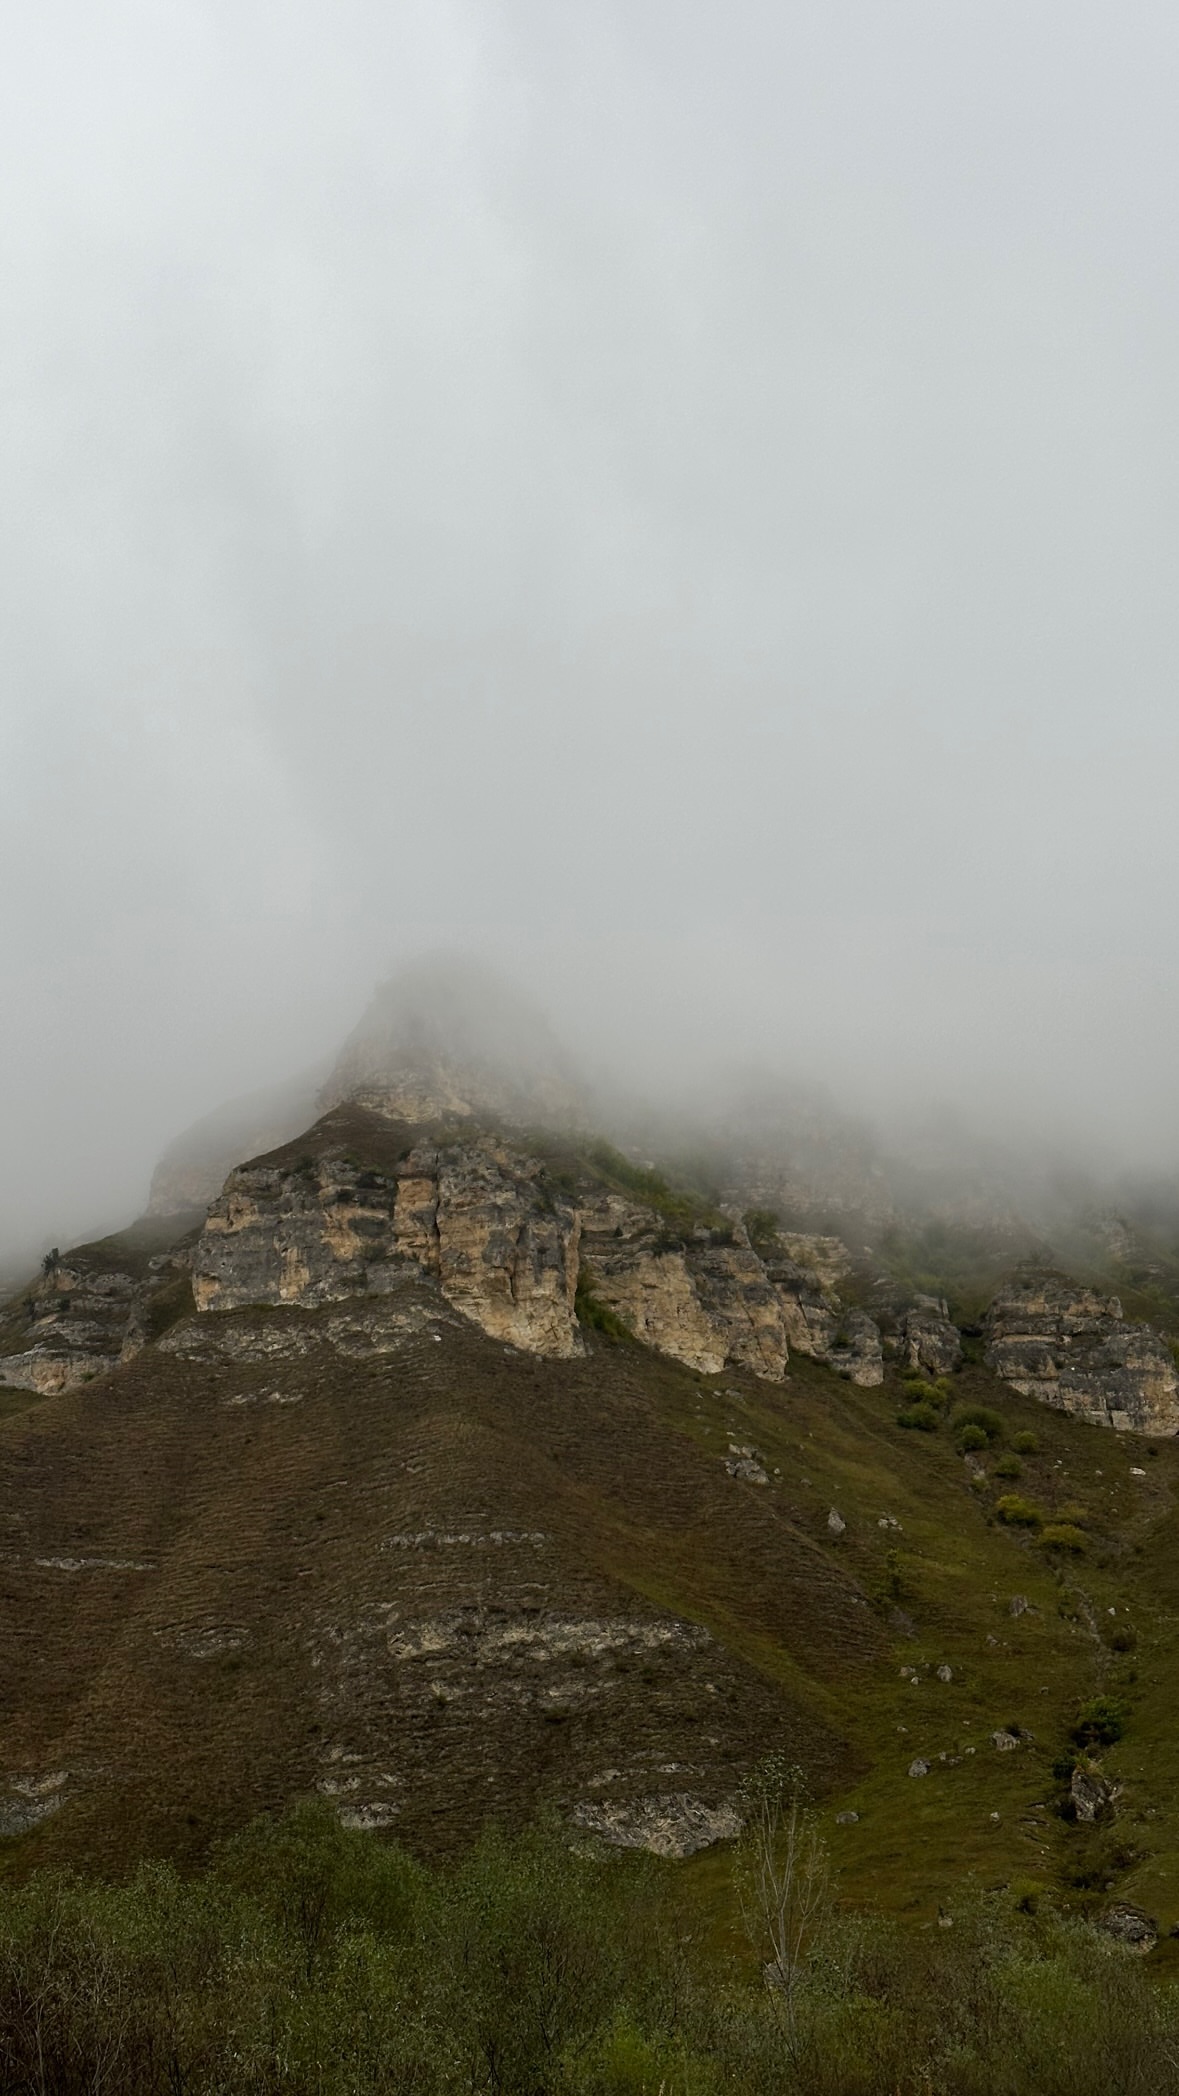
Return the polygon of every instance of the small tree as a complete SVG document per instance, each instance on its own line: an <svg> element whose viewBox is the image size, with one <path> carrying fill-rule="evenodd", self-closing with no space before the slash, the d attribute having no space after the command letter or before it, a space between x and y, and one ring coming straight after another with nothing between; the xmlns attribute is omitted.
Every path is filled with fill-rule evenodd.
<svg viewBox="0 0 1179 2096"><path fill-rule="evenodd" d="M743 1796L744 1830L736 1852L735 1876L742 1917L752 1945L763 1959L767 1984L788 2044L796 2043L800 1990L808 1960L823 1935L831 1914L831 1882L829 1858L801 1769L776 1755L761 1763L749 1779Z"/></svg>

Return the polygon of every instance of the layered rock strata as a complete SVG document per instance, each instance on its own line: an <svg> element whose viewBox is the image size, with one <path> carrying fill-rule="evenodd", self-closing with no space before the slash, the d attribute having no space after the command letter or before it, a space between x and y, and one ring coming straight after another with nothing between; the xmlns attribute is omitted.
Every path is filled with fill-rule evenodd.
<svg viewBox="0 0 1179 2096"><path fill-rule="evenodd" d="M144 1310L152 1290L133 1273L111 1266L95 1270L67 1261L51 1266L10 1311L7 1323L15 1341L11 1351L0 1352L0 1384L51 1396L108 1371L120 1361L130 1359L145 1342L147 1326Z"/></svg>
<svg viewBox="0 0 1179 2096"><path fill-rule="evenodd" d="M767 1259L767 1271L782 1307L789 1343L795 1351L826 1364L860 1387L875 1387L883 1381L883 1353L879 1327L865 1312L842 1303L833 1286L834 1273L843 1273L850 1264L844 1246L842 1263L833 1250L839 1240L795 1236L781 1240L789 1256Z"/></svg>
<svg viewBox="0 0 1179 2096"><path fill-rule="evenodd" d="M1041 1269L1017 1275L993 1301L985 1319L987 1365L1021 1393L1101 1425L1151 1435L1172 1435L1179 1431L1179 1374L1169 1347L1149 1326L1125 1320L1119 1299L1078 1286L1061 1273Z"/></svg>
<svg viewBox="0 0 1179 2096"><path fill-rule="evenodd" d="M314 1308L353 1297L388 1293L410 1271L435 1278L444 1297L494 1338L557 1359L582 1350L575 1306L580 1218L571 1203L550 1193L539 1164L484 1136L457 1144L417 1143L392 1174L364 1169L341 1154L327 1154L290 1167L262 1162L236 1170L211 1208L193 1258L193 1291L198 1310L229 1310L248 1304L284 1304Z"/></svg>
<svg viewBox="0 0 1179 2096"><path fill-rule="evenodd" d="M454 1136L411 1139L393 1165L375 1171L329 1141L314 1158L261 1161L234 1171L211 1209L193 1257L193 1289L198 1310L229 1310L253 1303L317 1307L344 1299L385 1295L409 1273L434 1280L446 1301L490 1335L531 1352L560 1359L583 1351L579 1306L598 1305L643 1342L706 1375L734 1365L770 1382L784 1379L791 1344L863 1385L880 1383L883 1371L879 1329L864 1312L841 1305L828 1286L832 1241L821 1240L815 1267L760 1258L739 1222L723 1218L674 1230L658 1209L602 1184L588 1173L556 1176L514 1142L469 1126ZM352 1105L347 1126L376 1119Z"/></svg>

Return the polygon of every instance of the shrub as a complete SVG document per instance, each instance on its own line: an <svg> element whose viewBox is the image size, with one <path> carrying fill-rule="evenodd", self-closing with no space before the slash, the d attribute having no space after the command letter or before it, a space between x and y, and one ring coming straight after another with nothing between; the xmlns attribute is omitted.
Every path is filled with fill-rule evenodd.
<svg viewBox="0 0 1179 2096"><path fill-rule="evenodd" d="M1005 1428L1001 1415L990 1408L980 1404L970 1404L956 1408L951 1423L960 1436L967 1428L972 1427L982 1432L987 1442L996 1443L1003 1439Z"/></svg>
<svg viewBox="0 0 1179 2096"><path fill-rule="evenodd" d="M1083 1706L1070 1732L1070 1738L1081 1747L1108 1746L1118 1743L1124 1734L1126 1717L1125 1706L1115 1698L1101 1696L1091 1700Z"/></svg>
<svg viewBox="0 0 1179 2096"><path fill-rule="evenodd" d="M467 1853L429 1870L373 1835L344 1832L321 1806L255 1825L190 1880L155 1864L116 1884L50 1871L0 1882L0 2090L31 2096L357 2096L361 2090L413 2096L731 2096L1086 2096L1179 2096L1176 2001L1170 1987L1076 1916L1062 1917L1030 1876L998 1895L948 1887L945 1931L844 1910L832 1898L818 1825L796 1794L767 1789L734 1858L757 1956L746 1980L687 1918L667 1865L599 1849L554 1825L485 1836ZM1070 1839L1071 1883L1095 1894L1138 1859L1118 1828L1078 1828Z"/></svg>
<svg viewBox="0 0 1179 2096"><path fill-rule="evenodd" d="M1089 1512L1085 1507L1075 1502L1072 1502L1059 1509L1056 1518L1062 1522L1081 1527L1087 1526L1091 1519Z"/></svg>
<svg viewBox="0 0 1179 2096"><path fill-rule="evenodd" d="M939 1384L930 1382L917 1375L907 1374L905 1378L907 1386L906 1395L916 1401L938 1408L944 1403L945 1393Z"/></svg>
<svg viewBox="0 0 1179 2096"><path fill-rule="evenodd" d="M995 1476L1006 1480L1017 1480L1023 1476L1023 1466L1018 1456L1012 1453L1006 1453L996 1462L994 1470Z"/></svg>
<svg viewBox="0 0 1179 2096"><path fill-rule="evenodd" d="M937 1431L939 1419L936 1409L927 1402L919 1402L903 1408L897 1415L897 1425L903 1428L927 1432Z"/></svg>
<svg viewBox="0 0 1179 2096"><path fill-rule="evenodd" d="M1039 1540L1044 1549L1064 1551L1079 1554L1087 1549L1088 1540L1082 1530L1068 1522L1052 1522L1043 1527Z"/></svg>
<svg viewBox="0 0 1179 2096"><path fill-rule="evenodd" d="M1018 1455L1033 1455L1038 1453L1040 1444L1038 1438L1034 1432L1025 1429L1017 1433L1012 1439L1012 1448Z"/></svg>
<svg viewBox="0 0 1179 2096"><path fill-rule="evenodd" d="M777 1245L779 1218L773 1210L754 1208L745 1212L742 1219L753 1249L763 1256L773 1252Z"/></svg>
<svg viewBox="0 0 1179 2096"><path fill-rule="evenodd" d="M999 1519L1007 1525L1035 1528L1040 1526L1043 1518L1039 1509L1024 1497L1014 1494L1006 1494L997 1501L995 1510Z"/></svg>
<svg viewBox="0 0 1179 2096"><path fill-rule="evenodd" d="M1117 1653L1127 1653L1136 1649L1137 1637L1135 1630L1131 1626L1123 1625L1115 1629L1110 1640L1111 1648Z"/></svg>
<svg viewBox="0 0 1179 2096"><path fill-rule="evenodd" d="M967 1425L958 1434L958 1446L963 1453L985 1449L988 1445L987 1436L981 1428L973 1425Z"/></svg>
<svg viewBox="0 0 1179 2096"><path fill-rule="evenodd" d="M575 1293L575 1315L582 1326L599 1332L614 1340L625 1340L634 1337L624 1320L606 1304L601 1301L594 1292L594 1277L586 1266L579 1273Z"/></svg>

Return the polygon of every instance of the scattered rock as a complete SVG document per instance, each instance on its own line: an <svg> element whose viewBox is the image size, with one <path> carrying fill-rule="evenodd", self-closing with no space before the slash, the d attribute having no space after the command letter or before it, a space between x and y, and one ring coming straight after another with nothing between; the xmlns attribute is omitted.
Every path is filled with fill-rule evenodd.
<svg viewBox="0 0 1179 2096"><path fill-rule="evenodd" d="M575 1825L617 1848L645 1850L656 1855L684 1858L720 1841L734 1839L741 1831L742 1820L738 1809L729 1801L711 1805L688 1793L653 1795L615 1804L588 1802L578 1804L571 1815Z"/></svg>
<svg viewBox="0 0 1179 2096"><path fill-rule="evenodd" d="M1016 1594L1010 1600L1008 1612L1011 1617L1017 1618L1028 1612L1030 1605L1026 1597L1021 1594Z"/></svg>
<svg viewBox="0 0 1179 2096"><path fill-rule="evenodd" d="M1152 1950L1158 1939L1158 1923L1142 1909L1130 1903L1116 1902L1097 1917L1097 1925L1116 1940L1143 1955Z"/></svg>
<svg viewBox="0 0 1179 2096"><path fill-rule="evenodd" d="M728 1459L725 1464L726 1470L730 1476L740 1480L763 1486L769 1484L770 1480L768 1473L758 1461L748 1458Z"/></svg>
<svg viewBox="0 0 1179 2096"><path fill-rule="evenodd" d="M857 1811L847 1810L836 1814L836 1825L850 1825L859 1823L860 1816Z"/></svg>
<svg viewBox="0 0 1179 2096"><path fill-rule="evenodd" d="M827 1527L832 1535L839 1536L845 1533L847 1525L843 1518L836 1509L832 1508L829 1512L827 1518Z"/></svg>
<svg viewBox="0 0 1179 2096"><path fill-rule="evenodd" d="M1020 1737L1007 1729L998 1729L991 1734L991 1740L993 1745L998 1752L1009 1752L1017 1749L1021 1743Z"/></svg>
<svg viewBox="0 0 1179 2096"><path fill-rule="evenodd" d="M400 1806L390 1801L365 1801L337 1805L337 1816L343 1828L354 1831L377 1831L389 1827L398 1817Z"/></svg>
<svg viewBox="0 0 1179 2096"><path fill-rule="evenodd" d="M46 1775L11 1779L6 1794L0 1793L0 1837L14 1838L24 1834L60 1809L66 1802L67 1771L54 1771Z"/></svg>
<svg viewBox="0 0 1179 2096"><path fill-rule="evenodd" d="M953 1672L951 1666L944 1662L937 1667L936 1672L937 1679L943 1683L950 1683L953 1678Z"/></svg>

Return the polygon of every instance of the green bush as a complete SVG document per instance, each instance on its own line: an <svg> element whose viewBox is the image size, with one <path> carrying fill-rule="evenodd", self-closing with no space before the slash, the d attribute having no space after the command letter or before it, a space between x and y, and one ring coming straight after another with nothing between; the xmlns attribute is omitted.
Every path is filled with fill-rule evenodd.
<svg viewBox="0 0 1179 2096"><path fill-rule="evenodd" d="M1012 1448L1019 1455L1033 1455L1038 1453L1040 1445L1038 1438L1034 1432L1025 1429L1017 1433L1012 1440Z"/></svg>
<svg viewBox="0 0 1179 2096"><path fill-rule="evenodd" d="M958 1434L958 1447L964 1453L975 1452L985 1449L988 1445L988 1440L983 1428L968 1423Z"/></svg>
<svg viewBox="0 0 1179 2096"><path fill-rule="evenodd" d="M596 1331L616 1340L628 1340L634 1336L624 1320L594 1293L594 1277L589 1268L583 1266L579 1272L575 1292L575 1315L582 1326Z"/></svg>
<svg viewBox="0 0 1179 2096"><path fill-rule="evenodd" d="M278 1822L260 1821L222 1848L207 1871L185 1879L164 1865L145 1866L122 1884L49 1871L0 1882L0 2088L17 2096L552 2096L930 2096L1179 2096L1179 2013L1174 1985L1082 1921L1055 1914L1038 1881L1018 1878L1007 1894L947 1890L944 1931L841 1910L815 1875L785 1867L783 1846L760 1908L787 1947L789 1987L775 1977L762 1939L742 1971L695 1925L674 1866L599 1848L554 1823L486 1835L451 1863L427 1869L381 1838L342 1830L324 1805L305 1805ZM1099 1887L1133 1858L1117 1830L1078 1830L1071 1871L1079 1890Z"/></svg>
<svg viewBox="0 0 1179 2096"><path fill-rule="evenodd" d="M1005 1426L1002 1417L992 1409L980 1404L970 1404L957 1407L952 1416L951 1425L960 1436L967 1428L973 1428L981 1432L988 1443L998 1443L1004 1438Z"/></svg>
<svg viewBox="0 0 1179 2096"><path fill-rule="evenodd" d="M1039 1529L1044 1519L1039 1509L1024 1497L1014 1494L1006 1494L996 1502L995 1512L1000 1521L1008 1525Z"/></svg>
<svg viewBox="0 0 1179 2096"><path fill-rule="evenodd" d="M1088 1525L1092 1519L1088 1510L1081 1504L1072 1501L1059 1509L1055 1518L1062 1522L1068 1523L1082 1528Z"/></svg>
<svg viewBox="0 0 1179 2096"><path fill-rule="evenodd" d="M1083 1531L1073 1524L1064 1522L1052 1522L1043 1527L1039 1539L1041 1546L1050 1551L1054 1550L1078 1554L1082 1553L1088 1548L1088 1540Z"/></svg>
<svg viewBox="0 0 1179 2096"><path fill-rule="evenodd" d="M897 1424L902 1428L928 1432L936 1431L939 1424L939 1416L937 1410L927 1402L918 1402L903 1409L897 1413Z"/></svg>
<svg viewBox="0 0 1179 2096"><path fill-rule="evenodd" d="M994 1475L1000 1479L1015 1481L1023 1476L1023 1466L1018 1456L1013 1453L1005 1453L997 1461L994 1467Z"/></svg>
<svg viewBox="0 0 1179 2096"><path fill-rule="evenodd" d="M906 1386L906 1396L916 1401L924 1403L940 1409L945 1401L946 1393L940 1384L931 1382L919 1376L907 1374L905 1378Z"/></svg>
<svg viewBox="0 0 1179 2096"><path fill-rule="evenodd" d="M1107 1746L1115 1744L1123 1737L1126 1719L1125 1706L1117 1699L1105 1695L1093 1699L1084 1705L1070 1731L1070 1738L1080 1747Z"/></svg>
<svg viewBox="0 0 1179 2096"><path fill-rule="evenodd" d="M779 1218L773 1210L754 1208L745 1212L742 1219L753 1249L763 1256L771 1255L777 1247L779 1227Z"/></svg>

